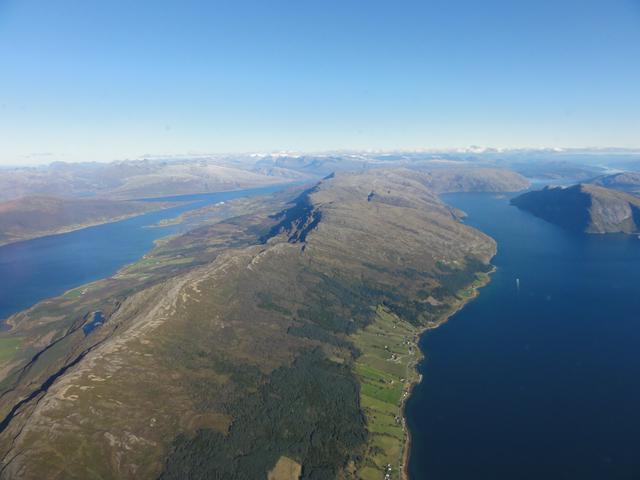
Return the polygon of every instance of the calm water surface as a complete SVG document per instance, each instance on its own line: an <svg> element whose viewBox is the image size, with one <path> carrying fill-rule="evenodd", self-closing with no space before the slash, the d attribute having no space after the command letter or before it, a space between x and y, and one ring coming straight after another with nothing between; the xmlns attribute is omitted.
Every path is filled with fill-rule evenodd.
<svg viewBox="0 0 640 480"><path fill-rule="evenodd" d="M424 378L407 403L407 419L413 440L410 465L411 478L432 480L505 479L640 479L640 240L635 236L590 236L569 233L508 205L508 198L485 194L447 194L444 200L470 214L466 222L496 239L499 250L493 262L499 269L478 297L443 326L425 335L420 344L427 357L420 368Z"/></svg>
<svg viewBox="0 0 640 480"><path fill-rule="evenodd" d="M153 247L154 240L181 230L180 224L159 228L146 228L162 220L172 218L184 212L207 205L242 197L251 196L279 191L287 187L280 185L270 187L237 191L163 198L154 200L177 200L189 202L179 206L108 224L101 225L59 235L55 235L17 243L0 247L0 319L31 306L44 298L55 296L85 283L110 276L123 266L136 261Z"/></svg>

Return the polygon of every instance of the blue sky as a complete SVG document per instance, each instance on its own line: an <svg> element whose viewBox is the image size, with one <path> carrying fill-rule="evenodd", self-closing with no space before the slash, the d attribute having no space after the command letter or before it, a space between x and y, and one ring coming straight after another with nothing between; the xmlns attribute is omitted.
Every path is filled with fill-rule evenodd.
<svg viewBox="0 0 640 480"><path fill-rule="evenodd" d="M640 146L640 0L438 0L242 1L0 0L0 163L42 163L56 159L79 160L109 160L155 154L296 150L445 148L484 145L504 147Z"/></svg>

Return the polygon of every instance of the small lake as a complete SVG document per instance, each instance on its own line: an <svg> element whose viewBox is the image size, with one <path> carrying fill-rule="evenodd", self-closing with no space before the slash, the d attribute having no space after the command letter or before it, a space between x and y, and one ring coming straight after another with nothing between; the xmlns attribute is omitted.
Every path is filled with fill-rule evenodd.
<svg viewBox="0 0 640 480"><path fill-rule="evenodd" d="M31 306L46 298L55 296L80 285L113 275L123 266L136 261L153 248L156 239L182 231L180 225L170 225L159 228L147 228L163 220L173 218L185 212L209 205L238 198L276 192L289 186L278 185L269 187L226 192L159 198L152 201L178 201L186 203L178 206L111 223L83 229L72 232L29 240L0 247L0 320Z"/></svg>
<svg viewBox="0 0 640 480"><path fill-rule="evenodd" d="M444 325L422 336L421 347L427 357L419 369L424 376L407 403L407 422L413 437L409 469L412 479L442 480L639 479L640 473L640 241L636 236L592 236L570 233L509 205L509 198L488 194L452 194L443 196L444 201L469 213L466 222L491 236L498 242L498 253L492 263L499 268L481 294Z"/></svg>

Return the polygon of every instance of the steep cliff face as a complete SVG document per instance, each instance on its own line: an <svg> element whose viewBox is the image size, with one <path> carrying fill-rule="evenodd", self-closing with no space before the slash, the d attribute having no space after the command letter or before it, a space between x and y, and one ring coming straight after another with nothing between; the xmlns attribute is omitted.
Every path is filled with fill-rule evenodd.
<svg viewBox="0 0 640 480"><path fill-rule="evenodd" d="M593 185L580 184L568 188L558 187L546 188L539 191L528 192L513 199L512 204L539 217L570 230L591 233L637 233L640 229L640 199L629 194Z"/></svg>

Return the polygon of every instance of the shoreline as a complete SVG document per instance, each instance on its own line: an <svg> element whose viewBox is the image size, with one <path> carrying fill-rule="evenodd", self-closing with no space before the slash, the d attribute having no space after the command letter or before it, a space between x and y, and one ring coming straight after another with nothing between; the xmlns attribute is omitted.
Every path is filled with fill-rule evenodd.
<svg viewBox="0 0 640 480"><path fill-rule="evenodd" d="M297 182L276 182L258 186L211 191L162 196L143 197L131 199L128 198L120 199L116 197L108 199L112 200L126 202L135 202L144 203L150 205L156 203L159 208L151 208L147 210L136 213L127 214L103 220L90 221L85 223L69 225L63 226L59 228L37 232L19 238L8 240L0 240L0 248L10 245L46 237L65 234L93 227L117 222L143 215L148 213L157 212L192 202L192 200L180 200L180 197L199 195L236 192L240 191L282 186L285 187L288 185L294 186ZM154 225L153 228L161 228L168 225ZM155 202L159 199L164 200ZM174 200L170 199L175 196Z"/></svg>
<svg viewBox="0 0 640 480"><path fill-rule="evenodd" d="M97 220L93 222L89 222L80 224L69 225L55 229L37 232L18 239L5 241L0 241L0 248L6 246L47 237L61 235L78 231L93 227L110 224L144 215L150 213L157 212L171 208L177 205L167 205L156 209L151 209L137 213L128 214L103 220Z"/></svg>
<svg viewBox="0 0 640 480"><path fill-rule="evenodd" d="M479 284L472 288L472 292L470 296L461 300L455 305L451 311L445 314L438 320L425 328L415 336L414 342L420 354L412 368L417 374L412 381L408 382L408 388L405 390L406 394L403 398L401 408L403 424L405 428L405 438L400 469L400 480L409 480L409 474L408 467L410 459L411 445L411 433L407 425L406 402L411 396L413 390L423 379L423 375L419 373L417 369L419 364L423 361L426 355L419 346L422 338L428 331L436 329L448 321L452 317L459 312L471 301L478 297L481 289L490 283L492 274L497 271L497 267L492 266L492 269L487 273L487 277Z"/></svg>

